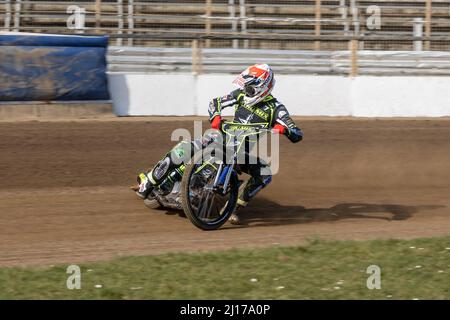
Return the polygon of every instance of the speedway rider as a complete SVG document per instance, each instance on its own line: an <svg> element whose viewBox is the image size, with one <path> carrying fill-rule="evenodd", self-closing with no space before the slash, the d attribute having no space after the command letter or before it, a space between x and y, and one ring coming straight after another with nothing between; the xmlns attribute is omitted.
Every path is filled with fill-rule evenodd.
<svg viewBox="0 0 450 320"><path fill-rule="evenodd" d="M246 124L251 123L267 123L269 128L273 128L274 131L284 135L294 143L301 141L303 137L303 133L295 124L284 105L271 95L275 82L273 70L266 64L257 64L247 68L233 81L239 88L224 96L213 99L209 106L209 119L213 129L221 130L221 112L224 108L233 107L235 111L233 122ZM137 193L139 197L146 199L154 187L162 183L173 169L178 172L178 178L181 179L183 167L181 161L172 161L178 157L182 157L181 149L186 142L182 142L176 145L149 173L141 173L138 178L139 186ZM271 177L268 165L262 160L257 158L256 164L249 164L239 165L242 171L248 174L252 177L240 186L237 209L231 216L229 221L234 224L241 224L238 214L239 209L246 206L250 199L254 197L259 191L270 183ZM202 139L202 141L193 141L192 145L194 150L204 147L208 144L208 140Z"/></svg>

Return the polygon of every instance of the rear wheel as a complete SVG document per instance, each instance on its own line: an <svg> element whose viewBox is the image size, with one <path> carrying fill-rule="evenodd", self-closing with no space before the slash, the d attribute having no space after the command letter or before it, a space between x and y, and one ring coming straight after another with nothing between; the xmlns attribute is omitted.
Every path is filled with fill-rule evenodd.
<svg viewBox="0 0 450 320"><path fill-rule="evenodd" d="M222 161L220 156L210 156L211 152L206 149L198 152L194 155L190 164L186 166L183 177L181 186L183 210L188 218L194 225L203 230L214 230L220 228L229 218L236 206L238 196L239 182L236 174L232 173L228 188L224 195L222 189L216 190L212 190L212 186L216 177L218 168Z"/></svg>

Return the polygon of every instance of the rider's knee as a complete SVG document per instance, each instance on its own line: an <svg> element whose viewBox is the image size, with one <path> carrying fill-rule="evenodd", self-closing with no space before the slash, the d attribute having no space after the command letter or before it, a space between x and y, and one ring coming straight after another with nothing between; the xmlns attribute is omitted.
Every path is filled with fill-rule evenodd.
<svg viewBox="0 0 450 320"><path fill-rule="evenodd" d="M171 162L176 166L183 165L181 164L187 163L192 156L194 151L194 148L191 142L185 141L181 141L171 150L170 154Z"/></svg>
<svg viewBox="0 0 450 320"><path fill-rule="evenodd" d="M206 130L202 137L202 144L204 148L212 143L223 144L223 137L221 131L214 129L210 129Z"/></svg>

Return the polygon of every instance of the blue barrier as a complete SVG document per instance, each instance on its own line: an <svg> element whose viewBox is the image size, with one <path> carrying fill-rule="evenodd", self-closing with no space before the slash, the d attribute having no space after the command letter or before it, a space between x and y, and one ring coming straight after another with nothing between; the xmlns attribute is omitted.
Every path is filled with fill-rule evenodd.
<svg viewBox="0 0 450 320"><path fill-rule="evenodd" d="M104 36L95 37L75 36L40 35L0 35L0 101L68 101L97 100L110 100L106 73L106 56L108 37Z"/></svg>

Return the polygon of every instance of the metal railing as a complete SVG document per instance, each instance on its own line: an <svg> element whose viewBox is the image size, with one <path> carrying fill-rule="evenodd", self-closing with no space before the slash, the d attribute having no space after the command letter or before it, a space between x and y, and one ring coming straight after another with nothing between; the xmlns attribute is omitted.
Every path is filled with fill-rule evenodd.
<svg viewBox="0 0 450 320"><path fill-rule="evenodd" d="M180 33L185 32L200 33L229 32L237 35L274 34L312 35L316 36L329 35L335 36L364 35L393 36L393 38L412 34L420 26L424 37L450 34L450 0L416 0L412 1L396 0L274 0L204 0L170 1L104 0L74 1L2 0L0 4L0 30L35 32L68 33L103 33L119 35L128 35L158 32ZM319 40L312 43L295 40L281 42L276 40L252 39L225 41L218 39L208 39L203 45L208 48L238 48L320 50L337 50L342 48L333 46L331 42L323 43ZM171 44L127 38L127 43L123 43L123 38L117 36L114 45L163 46L171 46ZM389 41L389 48L382 42L373 47L381 50L406 50L400 42ZM442 50L428 42L424 44L424 50ZM189 47L191 43L179 41L173 46L178 47ZM375 18L379 12L379 21Z"/></svg>
<svg viewBox="0 0 450 320"><path fill-rule="evenodd" d="M0 31L38 32L59 34L110 35L111 46L108 57L111 72L231 72L235 73L244 66L257 60L270 62L282 73L340 74L353 76L368 74L412 74L448 75L448 54L450 50L450 0L273 0L207 0L169 1L106 0L74 1L0 0Z"/></svg>
<svg viewBox="0 0 450 320"><path fill-rule="evenodd" d="M279 74L327 74L355 76L360 75L450 75L450 52L442 51L416 51L412 49L428 41L446 46L450 45L450 36L424 37L417 37L411 36L394 39L390 37L360 36L318 36L296 36L299 40L312 42L319 41L325 43L330 42L339 42L341 47L346 47L346 50L286 50L205 48L204 43L208 40L212 40L216 38L236 40L254 40L260 36L249 36L226 34L199 34L195 36L158 34L160 35L132 35L136 39L143 39L157 41L161 39L174 41L181 40L190 40L192 44L191 48L149 48L114 46L110 47L108 54L109 72L141 73L168 72L218 73L236 73L241 71L250 64L261 62L269 63ZM372 41L379 42L402 41L411 50L397 51L373 50L365 50L360 47L370 47ZM281 35L264 36L270 39L284 40Z"/></svg>

